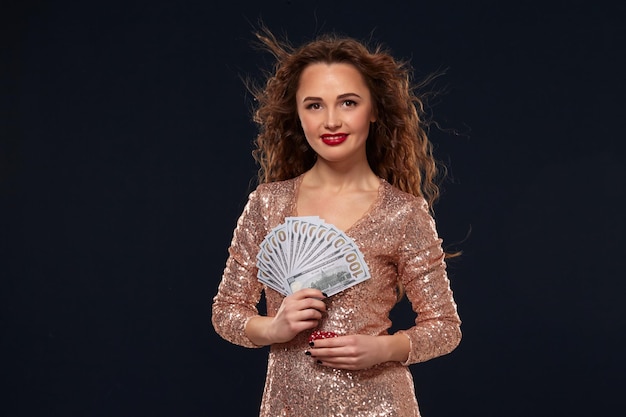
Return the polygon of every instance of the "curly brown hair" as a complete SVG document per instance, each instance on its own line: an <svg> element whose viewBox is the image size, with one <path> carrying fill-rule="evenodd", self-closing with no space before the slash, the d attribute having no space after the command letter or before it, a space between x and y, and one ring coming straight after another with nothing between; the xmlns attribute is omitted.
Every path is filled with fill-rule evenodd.
<svg viewBox="0 0 626 417"><path fill-rule="evenodd" d="M362 75L371 93L376 120L371 126L366 146L368 161L374 173L405 192L424 197L431 208L439 196L438 176L446 170L434 157L432 146L425 129L425 102L416 93L418 87L425 83L412 84L412 68L408 62L395 59L381 44L370 47L367 43L332 33L323 34L297 48L285 40L279 40L265 26L255 33L260 49L270 52L276 60L272 72L267 72L264 85L248 84L248 88L255 100L253 119L260 129L254 143L253 156L259 166L257 181L263 183L293 178L309 170L315 163L316 155L309 146L299 121L295 100L301 73L308 66L315 63L347 63L353 65Z"/></svg>

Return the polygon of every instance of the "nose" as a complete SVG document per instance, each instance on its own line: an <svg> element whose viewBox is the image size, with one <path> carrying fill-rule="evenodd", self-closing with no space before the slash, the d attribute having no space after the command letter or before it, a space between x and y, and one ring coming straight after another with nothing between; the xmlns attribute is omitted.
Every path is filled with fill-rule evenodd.
<svg viewBox="0 0 626 417"><path fill-rule="evenodd" d="M326 112L326 116L324 122L324 127L328 129L335 129L341 126L341 120L339 116L338 112L333 109L330 109Z"/></svg>

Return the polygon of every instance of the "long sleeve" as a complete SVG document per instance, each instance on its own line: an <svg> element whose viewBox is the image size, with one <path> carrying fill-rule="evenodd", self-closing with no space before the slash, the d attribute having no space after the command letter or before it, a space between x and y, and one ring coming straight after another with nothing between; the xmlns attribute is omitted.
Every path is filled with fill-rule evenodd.
<svg viewBox="0 0 626 417"><path fill-rule="evenodd" d="M259 315L257 307L263 287L257 279L256 256L260 240L258 235L265 229L260 221L261 203L257 192L252 192L244 209L238 220L229 249L229 254L217 294L213 297L212 314L212 324L219 335L232 343L247 347L258 347L249 340L244 331L247 322L250 318Z"/></svg>
<svg viewBox="0 0 626 417"><path fill-rule="evenodd" d="M401 331L410 339L411 349L406 365L425 361L449 353L456 348L461 339L460 320L447 275L444 254L436 229L434 220L427 211L425 204L416 205L405 225L400 241L398 264L398 273L407 296L416 314L415 326Z"/></svg>

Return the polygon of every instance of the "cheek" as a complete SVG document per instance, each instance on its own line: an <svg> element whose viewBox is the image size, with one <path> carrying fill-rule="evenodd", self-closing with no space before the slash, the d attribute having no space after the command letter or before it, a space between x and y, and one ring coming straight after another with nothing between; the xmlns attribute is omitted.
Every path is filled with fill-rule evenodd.
<svg viewBox="0 0 626 417"><path fill-rule="evenodd" d="M302 117L300 117L300 124L302 128L305 133L312 130L313 126L313 124L310 118Z"/></svg>
<svg viewBox="0 0 626 417"><path fill-rule="evenodd" d="M306 117L298 111L297 115L299 124L304 128L304 127L306 123Z"/></svg>

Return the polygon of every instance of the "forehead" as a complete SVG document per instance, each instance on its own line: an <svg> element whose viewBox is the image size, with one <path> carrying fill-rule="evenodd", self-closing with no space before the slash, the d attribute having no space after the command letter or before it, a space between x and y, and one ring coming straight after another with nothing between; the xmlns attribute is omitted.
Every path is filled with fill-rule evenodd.
<svg viewBox="0 0 626 417"><path fill-rule="evenodd" d="M362 74L353 65L346 63L316 63L308 66L301 73L299 82L297 95L320 94L324 92L331 94L359 93L362 94L369 91Z"/></svg>

